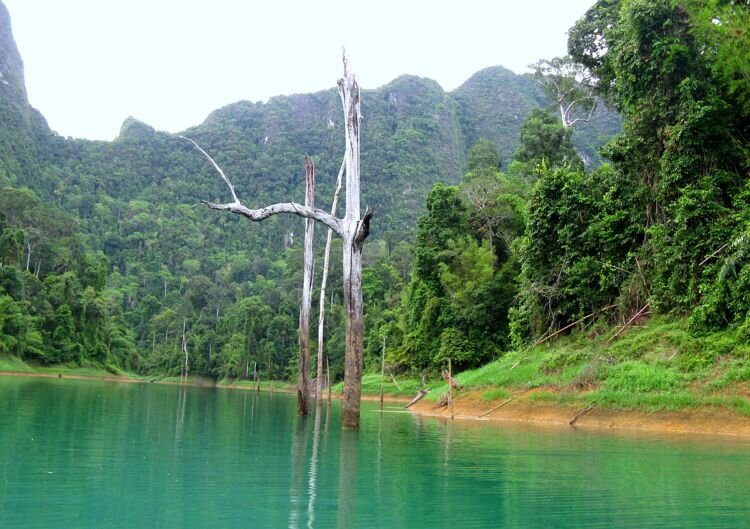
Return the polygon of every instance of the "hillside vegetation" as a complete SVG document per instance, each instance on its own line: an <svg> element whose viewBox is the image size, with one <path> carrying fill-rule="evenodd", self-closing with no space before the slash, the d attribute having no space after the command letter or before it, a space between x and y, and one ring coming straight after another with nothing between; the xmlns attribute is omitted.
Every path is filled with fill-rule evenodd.
<svg viewBox="0 0 750 529"><path fill-rule="evenodd" d="M377 372L384 343L388 367L394 374L432 377L450 362L465 383L501 395L537 385L561 388L550 395L616 406L663 406L666 393L683 405L706 401L705 389L737 396L748 378L748 216L750 153L749 14L744 3L655 0L598 1L570 31L568 58L547 64L570 67L522 77L497 66L480 71L451 94L432 81L407 75L363 95L363 203L377 208L372 237L365 250L366 368ZM72 141L53 134L25 99L22 69L4 14L2 59L17 84L1 85L0 184L0 355L14 355L41 364L95 365L161 375L178 375L187 349L192 374L229 379L248 378L257 366L262 379L289 379L295 371L296 331L301 282L301 221L283 217L257 225L201 208L200 201L225 198L223 183L189 143L128 118L115 142ZM329 203L343 150L340 111L334 90L272 99L265 103L238 102L218 110L185 134L199 142L231 176L243 201L250 205L302 198L302 154L312 154L318 169L318 205ZM341 287L333 281L327 306L327 346L334 380L340 379L343 336ZM599 103L589 122L563 123L552 105L552 86L573 86L568 96Z"/></svg>

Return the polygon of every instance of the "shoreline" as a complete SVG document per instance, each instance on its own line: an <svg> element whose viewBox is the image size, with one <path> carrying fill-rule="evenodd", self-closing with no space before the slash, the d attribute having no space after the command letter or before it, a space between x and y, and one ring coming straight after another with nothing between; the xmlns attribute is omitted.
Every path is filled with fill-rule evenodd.
<svg viewBox="0 0 750 529"><path fill-rule="evenodd" d="M180 382L176 380L164 380L144 378L135 378L123 375L90 375L63 373L49 373L29 371L14 371L0 370L0 377L8 376L13 377L41 378L114 382L171 385L182 385L190 387L206 388L227 389L246 391L258 391L255 386L238 384L222 384L207 378L191 378L186 382ZM292 387L288 388L282 387L261 387L259 392L274 393L295 394L296 390ZM412 399L409 397L397 396L385 394L383 399L389 402L407 403ZM380 395L364 394L360 398L364 401L379 401ZM331 400L342 400L342 394L334 392ZM327 396L323 399L328 401Z"/></svg>
<svg viewBox="0 0 750 529"><path fill-rule="evenodd" d="M556 405L534 404L525 401L526 395L511 399L482 400L477 391L470 391L455 399L453 405L453 418L478 422L545 424L575 429L628 430L671 433L709 435L750 439L750 417L744 416L725 408L705 407L690 409L666 411L622 410L607 408L579 408ZM416 414L450 420L451 412L449 407L437 408L434 402L422 400L411 407L411 411Z"/></svg>
<svg viewBox="0 0 750 529"><path fill-rule="evenodd" d="M477 422L543 424L572 428L615 430L628 430L709 435L750 439L750 418L724 408L708 407L668 411L621 410L608 408L579 409L571 406L549 405L528 402L525 398L534 393L520 394L510 399L483 400L480 392L475 390L461 394L454 401L452 409L454 419ZM133 378L121 375L82 375L58 373L21 372L0 370L0 376L100 381L126 383L181 385L176 381ZM406 411L418 415L450 420L452 410L448 407L438 408L434 402L422 399ZM208 387L250 391L256 391L256 387L234 384L219 384L209 379L193 379L183 384L192 387ZM393 403L407 403L411 398L385 395L384 400ZM261 388L260 391L268 393L275 392L289 394L295 392L282 388ZM362 401L379 401L379 394L362 394ZM341 395L333 393L332 400L341 400ZM569 424L575 418L574 425Z"/></svg>

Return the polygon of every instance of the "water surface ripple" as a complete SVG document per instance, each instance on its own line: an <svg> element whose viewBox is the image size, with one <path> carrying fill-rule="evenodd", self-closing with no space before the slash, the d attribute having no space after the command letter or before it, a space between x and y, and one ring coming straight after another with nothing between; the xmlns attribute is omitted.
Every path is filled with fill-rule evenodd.
<svg viewBox="0 0 750 529"><path fill-rule="evenodd" d="M0 382L0 528L310 528L576 528L750 528L750 441L723 438L625 433L438 420L400 413L396 406L381 414L375 406L364 402L360 432L342 432L338 402L307 419L297 418L294 398L287 395L157 385L1 377Z"/></svg>

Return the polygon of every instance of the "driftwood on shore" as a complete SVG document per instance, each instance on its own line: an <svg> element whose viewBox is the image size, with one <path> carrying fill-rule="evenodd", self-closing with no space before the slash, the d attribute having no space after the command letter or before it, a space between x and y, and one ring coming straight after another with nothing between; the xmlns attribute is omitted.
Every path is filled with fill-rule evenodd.
<svg viewBox="0 0 750 529"><path fill-rule="evenodd" d="M452 375L449 371L443 370L442 374L443 378L449 386L449 387L454 389L459 390L463 389L463 387Z"/></svg>
<svg viewBox="0 0 750 529"><path fill-rule="evenodd" d="M438 408L447 407L449 404L449 397L448 393L443 393L439 396L439 400L433 408Z"/></svg>
<svg viewBox="0 0 750 529"><path fill-rule="evenodd" d="M577 420L591 411L595 408L596 408L596 404L593 404L581 410L573 416L573 418L569 421L569 425L572 426L577 422Z"/></svg>
<svg viewBox="0 0 750 529"><path fill-rule="evenodd" d="M488 411L483 413L476 418L480 419L485 417L505 406L517 398L523 395L531 390L531 388L520 391L515 394L510 396L510 397Z"/></svg>
<svg viewBox="0 0 750 529"><path fill-rule="evenodd" d="M406 410L419 401L430 391L428 387L427 389L420 389L417 393L415 397L408 403L404 406Z"/></svg>
<svg viewBox="0 0 750 529"><path fill-rule="evenodd" d="M643 315L645 311L649 308L650 304L648 303L642 308L633 316L613 335L608 339L606 343L608 344L610 343L630 326L639 316Z"/></svg>
<svg viewBox="0 0 750 529"><path fill-rule="evenodd" d="M553 333L543 337L534 342L534 346L540 345L545 342L554 337L576 325L605 311L613 308L617 305L610 304L583 317L569 324L564 327Z"/></svg>

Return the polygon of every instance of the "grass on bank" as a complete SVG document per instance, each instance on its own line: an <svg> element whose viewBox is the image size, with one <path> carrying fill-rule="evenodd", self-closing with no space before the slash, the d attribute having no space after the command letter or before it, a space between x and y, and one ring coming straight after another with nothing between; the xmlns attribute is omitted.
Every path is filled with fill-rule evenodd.
<svg viewBox="0 0 750 529"><path fill-rule="evenodd" d="M687 330L687 320L660 318L652 319L641 326L629 329L611 343L606 343L615 330L605 328L571 335L521 351L513 351L480 368L460 373L455 377L468 390L477 391L483 400L498 400L530 389L541 388L525 397L528 402L564 406L584 406L594 404L608 408L651 411L688 409L706 406L725 408L750 416L750 395L745 394L750 377L750 345L739 339L732 329L697 337ZM426 398L436 400L448 389L446 384L434 388Z"/></svg>
<svg viewBox="0 0 750 529"><path fill-rule="evenodd" d="M27 363L18 357L9 356L7 357L0 357L0 371L17 373L38 374L73 376L78 376L98 378L117 376L125 377L135 379L142 379L145 377L129 372L125 371L113 365L88 365L80 366L73 364L39 365L35 365Z"/></svg>
<svg viewBox="0 0 750 529"><path fill-rule="evenodd" d="M260 385L260 391L283 391L292 392L296 391L296 386L292 383L284 381L270 380L261 380ZM222 387L239 387L245 389L256 389L258 385L255 381L249 380L222 379L216 385Z"/></svg>
<svg viewBox="0 0 750 529"><path fill-rule="evenodd" d="M418 392L421 387L420 381L413 378L397 378L395 380L387 374L383 379L384 395L392 397L412 397ZM368 373L363 375L362 382L362 393L368 395L379 395L381 384L381 374ZM340 395L343 391L343 382L332 385L332 392Z"/></svg>
<svg viewBox="0 0 750 529"><path fill-rule="evenodd" d="M581 407L593 404L614 409L654 411L715 407L750 416L750 345L739 338L732 329L696 337L688 331L686 320L657 317L628 330L611 343L607 343L614 330L605 327L562 337L541 345L511 352L480 368L460 373L455 377L468 390L474 391L485 401L503 400L530 389L537 389L522 397L531 404ZM71 365L39 366L30 365L15 357L0 357L0 371L103 377L118 375L137 379L180 383L179 377L145 377L122 371L112 366L75 366ZM413 397L422 386L417 378L393 378L387 374L384 381L384 394L391 397ZM379 395L381 382L380 373L364 374L362 382L362 394ZM261 381L261 391L294 391L294 384L282 381ZM427 385L432 388L426 399L435 401L448 390L442 380L431 380ZM255 381L225 380L218 381L218 386L238 386L254 390ZM343 382L332 387L333 394L342 394ZM195 380L197 385L205 385L207 380Z"/></svg>

